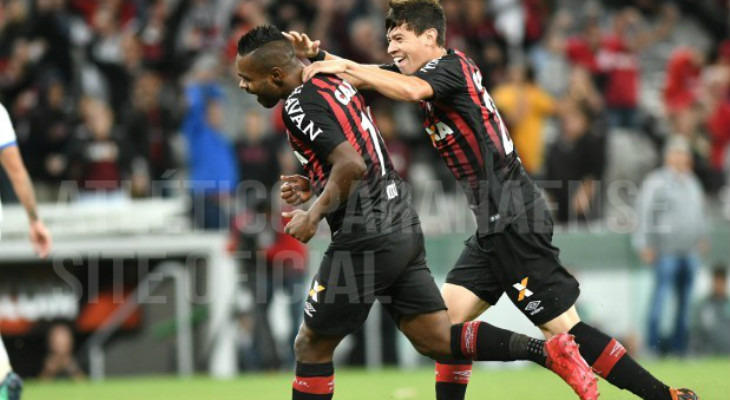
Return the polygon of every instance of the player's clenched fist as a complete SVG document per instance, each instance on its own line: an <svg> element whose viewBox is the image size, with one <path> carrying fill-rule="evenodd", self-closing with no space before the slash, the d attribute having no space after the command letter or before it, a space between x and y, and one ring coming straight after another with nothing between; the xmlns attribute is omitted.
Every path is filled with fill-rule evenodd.
<svg viewBox="0 0 730 400"><path fill-rule="evenodd" d="M280 177L283 182L281 186L281 198L288 204L295 206L308 202L312 195L310 180L300 175L289 175Z"/></svg>
<svg viewBox="0 0 730 400"><path fill-rule="evenodd" d="M291 218L290 222L284 227L285 232L301 242L306 243L313 237L316 232L319 220L310 215L308 212L301 210L295 210L291 212L283 212L282 215L285 218Z"/></svg>

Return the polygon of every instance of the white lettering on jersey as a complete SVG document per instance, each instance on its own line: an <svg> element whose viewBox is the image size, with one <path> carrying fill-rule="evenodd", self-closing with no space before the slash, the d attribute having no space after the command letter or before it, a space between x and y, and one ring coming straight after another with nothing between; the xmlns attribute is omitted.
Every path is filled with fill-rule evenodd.
<svg viewBox="0 0 730 400"><path fill-rule="evenodd" d="M514 145L509 135L502 119L495 105L493 100L486 90L482 85L482 76L478 70L475 71L472 77L477 88L477 90L480 90L480 94L483 98L485 106L489 113L496 114L499 122L501 136L506 156L510 154L514 151Z"/></svg>
<svg viewBox="0 0 730 400"><path fill-rule="evenodd" d="M322 132L322 129L314 125L313 121L309 120L305 120L305 115L298 98L294 97L290 97L284 104L284 108L292 122L306 135L309 137L310 141L314 141Z"/></svg>
<svg viewBox="0 0 730 400"><path fill-rule="evenodd" d="M301 154L298 151L294 150L293 152L295 156L302 165L306 165L308 164L308 160Z"/></svg>
<svg viewBox="0 0 730 400"><path fill-rule="evenodd" d="M424 66L419 70L422 72L429 72L427 71L431 70L435 69L438 64L440 60L440 58L436 59L434 59L430 61Z"/></svg>
<svg viewBox="0 0 730 400"><path fill-rule="evenodd" d="M454 131L447 125L440 121L434 125L425 128L430 137L431 137L432 141L436 142L440 141L444 139L449 135L453 135Z"/></svg>
<svg viewBox="0 0 730 400"><path fill-rule="evenodd" d="M348 82L343 80L342 82L335 91L335 96L340 103L346 106L356 94L356 91L352 85Z"/></svg>

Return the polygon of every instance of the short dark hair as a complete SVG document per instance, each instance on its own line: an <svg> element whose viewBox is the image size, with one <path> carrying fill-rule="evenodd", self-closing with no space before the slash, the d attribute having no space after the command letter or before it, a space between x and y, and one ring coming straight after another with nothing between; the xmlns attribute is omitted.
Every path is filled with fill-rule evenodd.
<svg viewBox="0 0 730 400"><path fill-rule="evenodd" d="M237 49L238 55L243 56L254 51L263 46L273 42L282 41L289 43L286 38L278 28L272 25L261 25L252 29L241 37L239 40Z"/></svg>
<svg viewBox="0 0 730 400"><path fill-rule="evenodd" d="M404 24L418 35L420 35L427 30L432 28L437 30L437 44L441 46L445 46L446 21L445 12L437 0L389 0L389 8L386 18L386 29L388 31Z"/></svg>

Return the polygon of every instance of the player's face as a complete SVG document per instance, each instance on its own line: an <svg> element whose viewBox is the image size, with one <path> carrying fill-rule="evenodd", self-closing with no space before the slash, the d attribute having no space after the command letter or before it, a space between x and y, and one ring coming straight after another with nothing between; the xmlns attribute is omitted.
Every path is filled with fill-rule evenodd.
<svg viewBox="0 0 730 400"><path fill-rule="evenodd" d="M237 56L236 63L238 75L240 79L238 87L247 92L256 96L258 102L267 108L274 108L281 98L278 86L273 83L272 76L269 72L263 71L257 63L254 57L249 55L243 56Z"/></svg>
<svg viewBox="0 0 730 400"><path fill-rule="evenodd" d="M414 31L408 29L407 25L403 25L393 28L387 33L388 45L388 53L393 59L395 64L401 72L406 75L410 75L415 73L429 61L431 60L430 51L434 44L431 36L425 32L418 36Z"/></svg>

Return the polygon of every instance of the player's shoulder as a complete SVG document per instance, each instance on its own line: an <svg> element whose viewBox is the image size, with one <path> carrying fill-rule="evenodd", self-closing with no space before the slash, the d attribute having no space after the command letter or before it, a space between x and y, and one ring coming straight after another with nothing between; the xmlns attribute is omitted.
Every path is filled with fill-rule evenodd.
<svg viewBox="0 0 730 400"><path fill-rule="evenodd" d="M450 70L456 72L462 72L462 62L470 63L471 61L465 54L458 50L454 49L448 49L446 54L440 57L428 61L420 70L423 73L427 73L436 70Z"/></svg>

